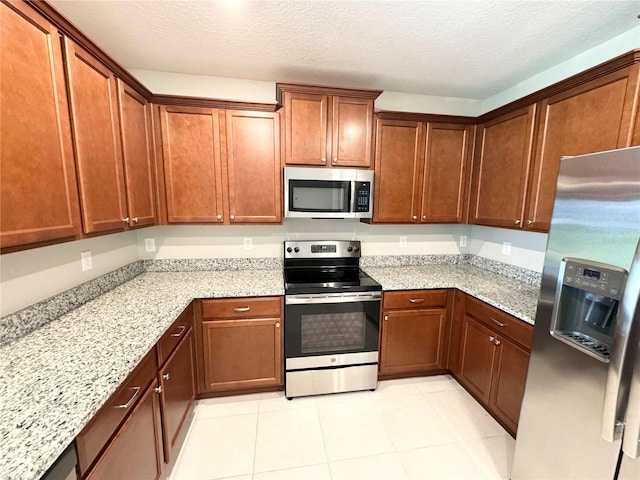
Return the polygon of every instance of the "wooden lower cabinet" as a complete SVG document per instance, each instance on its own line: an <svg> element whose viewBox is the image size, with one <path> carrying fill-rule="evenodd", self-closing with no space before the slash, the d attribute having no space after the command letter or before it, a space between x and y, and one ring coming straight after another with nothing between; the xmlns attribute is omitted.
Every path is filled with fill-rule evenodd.
<svg viewBox="0 0 640 480"><path fill-rule="evenodd" d="M162 427L165 463L170 464L173 459L174 448L177 443L182 426L190 411L196 396L194 364L194 340L193 329L189 329L184 337L166 363L158 372L159 381L161 388L160 400L163 420Z"/></svg>
<svg viewBox="0 0 640 480"><path fill-rule="evenodd" d="M460 338L459 359L456 370L451 370L462 385L477 398L512 435L516 433L527 374L532 333L532 327L517 319L477 300L467 296Z"/></svg>
<svg viewBox="0 0 640 480"><path fill-rule="evenodd" d="M162 446L160 428L160 412L158 396L156 390L159 384L155 380L146 390L143 396L121 428L98 462L85 478L92 480L134 479L139 480L154 480L160 478L162 474Z"/></svg>
<svg viewBox="0 0 640 480"><path fill-rule="evenodd" d="M203 365L202 374L201 393L219 392L282 386L283 378L281 297L276 297L255 298L224 300L207 300L202 302L201 342Z"/></svg>
<svg viewBox="0 0 640 480"><path fill-rule="evenodd" d="M379 375L422 374L442 370L446 367L446 350L447 303L448 293L442 290L428 291L417 291L384 292L382 320Z"/></svg>

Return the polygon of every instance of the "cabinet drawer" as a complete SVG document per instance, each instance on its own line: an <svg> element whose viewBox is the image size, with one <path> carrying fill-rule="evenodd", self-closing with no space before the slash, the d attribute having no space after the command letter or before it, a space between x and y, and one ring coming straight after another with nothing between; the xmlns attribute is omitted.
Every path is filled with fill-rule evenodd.
<svg viewBox="0 0 640 480"><path fill-rule="evenodd" d="M156 377L157 369L155 349L152 349L144 358L91 420L76 438L76 443L78 458L78 466L81 477L85 474L121 424L143 396L147 387Z"/></svg>
<svg viewBox="0 0 640 480"><path fill-rule="evenodd" d="M238 298L214 300L204 300L202 303L202 310L203 318L211 319L220 318L245 318L268 317L281 317L281 297L254 297L252 298Z"/></svg>
<svg viewBox="0 0 640 480"><path fill-rule="evenodd" d="M185 310L165 333L157 343L157 349L158 365L161 367L165 362L179 343L181 339L185 337L189 330L193 325L193 308L191 303Z"/></svg>
<svg viewBox="0 0 640 480"><path fill-rule="evenodd" d="M411 290L409 291L384 292L383 308L388 309L424 308L425 307L446 307L448 290Z"/></svg>
<svg viewBox="0 0 640 480"><path fill-rule="evenodd" d="M524 322L504 312L469 296L468 295L465 308L467 314L487 325L498 333L510 338L523 346L530 351L533 332L533 328Z"/></svg>

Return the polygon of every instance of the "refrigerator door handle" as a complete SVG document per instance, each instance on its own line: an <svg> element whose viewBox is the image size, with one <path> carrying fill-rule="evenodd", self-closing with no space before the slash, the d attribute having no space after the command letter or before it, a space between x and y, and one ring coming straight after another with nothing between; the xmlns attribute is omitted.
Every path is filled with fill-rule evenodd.
<svg viewBox="0 0 640 480"><path fill-rule="evenodd" d="M622 447L624 454L634 459L640 457L640 307L638 303L640 295L640 242L639 242L629 276L623 299L623 310L629 309L634 329L631 333L630 342L632 353L629 357L630 371L630 385L628 405L625 421L625 428Z"/></svg>
<svg viewBox="0 0 640 480"><path fill-rule="evenodd" d="M638 314L636 308L640 291L640 242L638 242L633 262L628 275L624 292L620 302L613 337L613 343L610 354L610 361L607 376L602 416L601 435L607 441L612 442L621 438L625 424L624 416L627 406L630 379L632 374L634 356L637 349L640 326L635 318Z"/></svg>

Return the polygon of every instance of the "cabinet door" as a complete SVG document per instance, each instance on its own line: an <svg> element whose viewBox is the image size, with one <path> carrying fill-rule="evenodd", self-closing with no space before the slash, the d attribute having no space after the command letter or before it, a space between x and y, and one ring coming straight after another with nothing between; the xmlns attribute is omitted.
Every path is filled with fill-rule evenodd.
<svg viewBox="0 0 640 480"><path fill-rule="evenodd" d="M370 99L363 99L343 97L332 97L332 165L342 167L364 167L369 168L371 165L373 149L373 113L374 101Z"/></svg>
<svg viewBox="0 0 640 480"><path fill-rule="evenodd" d="M120 131L124 164L126 187L127 208L130 226L135 227L155 224L155 191L154 186L150 110L148 102L134 90L118 78L117 84L118 90L118 101L120 120Z"/></svg>
<svg viewBox="0 0 640 480"><path fill-rule="evenodd" d="M69 39L65 39L72 122L84 233L91 233L114 230L123 230L128 224L125 200L125 191L117 106L116 82L113 73L84 49Z"/></svg>
<svg viewBox="0 0 640 480"><path fill-rule="evenodd" d="M495 333L470 317L465 316L463 322L461 362L460 363L460 380L482 401L487 405L489 401L492 378L492 370L496 353L495 337Z"/></svg>
<svg viewBox="0 0 640 480"><path fill-rule="evenodd" d="M471 213L471 222L475 224L502 227L521 228L533 138L533 120L536 106L532 105L501 117L479 127L476 143L475 165L473 183L473 197Z"/></svg>
<svg viewBox="0 0 640 480"><path fill-rule="evenodd" d="M220 164L220 148L218 111L213 109L162 106L160 110L162 133L162 142L166 195L167 218L169 223L223 223L223 213Z"/></svg>
<svg viewBox="0 0 640 480"><path fill-rule="evenodd" d="M380 374L386 374L424 372L445 367L445 353L444 344L446 315L443 309L423 310L385 311L383 315L381 345Z"/></svg>
<svg viewBox="0 0 640 480"><path fill-rule="evenodd" d="M204 361L204 378L207 391L219 391L282 385L282 339L280 318L262 318L260 319L226 320L206 321L202 323L202 329Z"/></svg>
<svg viewBox="0 0 640 480"><path fill-rule="evenodd" d="M228 110L226 114L226 153L229 203L229 219L231 223L280 223L282 219L282 201L281 196L282 188L280 146L279 113L236 111Z"/></svg>
<svg viewBox="0 0 640 480"><path fill-rule="evenodd" d="M421 176L424 151L424 125L419 122L412 122L378 119L376 137L374 207L373 221L377 223L417 223L420 205L421 187Z"/></svg>
<svg viewBox="0 0 640 480"><path fill-rule="evenodd" d="M121 428L96 465L90 472L85 480L106 480L121 479L154 480L161 477L162 467L160 429L160 413L158 396L154 389L159 385L155 380L146 391L143 397Z"/></svg>
<svg viewBox="0 0 640 480"><path fill-rule="evenodd" d="M0 54L2 58L0 76L0 141L2 152L0 159L0 248L51 240L76 237L80 232L80 221L71 136L60 37L56 28L38 15L27 4L17 2L11 5L0 4Z"/></svg>
<svg viewBox="0 0 640 480"><path fill-rule="evenodd" d="M535 230L548 231L555 195L557 179L561 157L578 155L619 148L630 145L632 127L631 116L635 93L638 83L638 67L629 67L545 100L540 105L539 125L535 159L528 206L526 227Z"/></svg>
<svg viewBox="0 0 640 480"><path fill-rule="evenodd" d="M194 346L193 329L189 331L168 360L163 368L159 370L159 380L162 387L161 400L163 438L165 463L170 463L174 447L184 421L195 399Z"/></svg>
<svg viewBox="0 0 640 480"><path fill-rule="evenodd" d="M427 129L421 219L424 223L461 223L464 219L464 210L468 179L470 155L470 144L472 140L473 128L464 125L427 123Z"/></svg>
<svg viewBox="0 0 640 480"><path fill-rule="evenodd" d="M289 164L310 165L325 165L327 161L327 134L329 97L325 95L320 95L290 92L285 92L284 97L285 132L285 163Z"/></svg>
<svg viewBox="0 0 640 480"><path fill-rule="evenodd" d="M517 428L527 375L529 359L529 354L505 338L501 336L497 339L500 343L497 352L491 396L489 406L515 434Z"/></svg>

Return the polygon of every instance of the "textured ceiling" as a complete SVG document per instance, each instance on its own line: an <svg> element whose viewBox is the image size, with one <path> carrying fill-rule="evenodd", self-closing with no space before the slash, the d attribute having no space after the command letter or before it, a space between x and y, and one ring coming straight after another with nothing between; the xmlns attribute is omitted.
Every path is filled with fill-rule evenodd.
<svg viewBox="0 0 640 480"><path fill-rule="evenodd" d="M260 0L150 1L52 0L55 6L108 53L126 68L270 81L320 84L442 96L484 99L633 28L639 24L640 1L610 0L591 1L573 0L536 1L530 0L473 1L463 0Z"/></svg>

